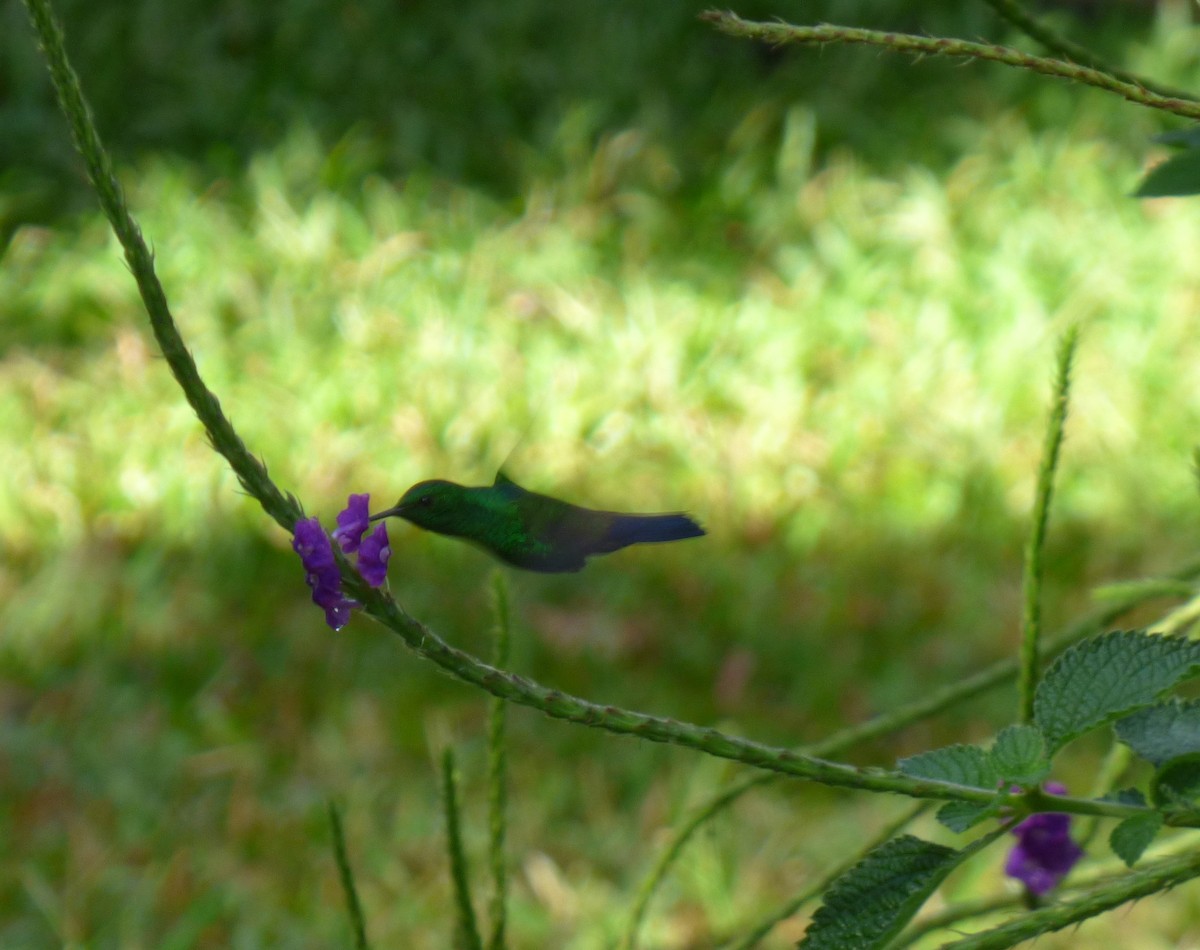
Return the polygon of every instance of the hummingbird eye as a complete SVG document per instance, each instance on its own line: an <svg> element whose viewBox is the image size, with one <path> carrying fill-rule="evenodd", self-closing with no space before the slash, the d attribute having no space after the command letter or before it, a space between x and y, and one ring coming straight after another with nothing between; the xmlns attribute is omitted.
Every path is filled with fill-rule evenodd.
<svg viewBox="0 0 1200 950"><path fill-rule="evenodd" d="M419 505L423 507L431 507L434 502L434 498L431 496L423 496L419 501Z"/></svg>

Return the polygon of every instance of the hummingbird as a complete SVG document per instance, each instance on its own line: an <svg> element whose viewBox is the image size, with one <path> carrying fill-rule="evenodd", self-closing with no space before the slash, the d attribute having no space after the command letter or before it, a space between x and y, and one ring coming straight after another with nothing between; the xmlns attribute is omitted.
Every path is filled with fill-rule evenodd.
<svg viewBox="0 0 1200 950"><path fill-rule="evenodd" d="M490 487L468 487L444 480L422 481L409 488L394 506L369 517L370 522L396 515L426 530L462 538L484 549L516 568L545 573L577 572L583 568L589 556L610 553L634 544L666 542L702 536L706 532L687 514L626 514L585 508L523 489L500 471Z"/></svg>

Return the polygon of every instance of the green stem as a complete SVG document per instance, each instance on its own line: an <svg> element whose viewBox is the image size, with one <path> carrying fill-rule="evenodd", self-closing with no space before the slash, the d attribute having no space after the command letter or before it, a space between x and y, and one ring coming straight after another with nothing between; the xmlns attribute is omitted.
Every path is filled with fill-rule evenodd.
<svg viewBox="0 0 1200 950"><path fill-rule="evenodd" d="M914 944L922 937L937 930L944 929L970 919L984 916L1016 907L1022 903L1024 896L1015 892L953 905L940 912L924 918L902 933L896 941L888 946L888 950L901 950Z"/></svg>
<svg viewBox="0 0 1200 950"><path fill-rule="evenodd" d="M832 762L794 749L770 746L713 729L616 707L596 704L492 667L450 645L402 610L389 595L366 585L359 577L345 577L347 593L362 604L367 613L401 636L414 652L428 659L456 677L505 700L541 710L550 717L614 733L679 746L770 771L836 787L891 793L923 799L988 803L994 799L993 791L946 782L915 778L899 773ZM1145 813L1149 809L1137 806L1057 796L1053 799L1055 811L1123 818ZM1187 812L1170 817L1169 823L1178 826L1200 825L1200 813Z"/></svg>
<svg viewBox="0 0 1200 950"><path fill-rule="evenodd" d="M328 813L333 839L336 863L347 904L347 909L355 935L355 947L359 950L369 950L364 915L358 894L352 869L349 862L341 816L334 802L330 801L328 805Z"/></svg>
<svg viewBox="0 0 1200 950"><path fill-rule="evenodd" d="M1053 495L1054 477L1058 466L1068 406L1071 368L1078 341L1078 327L1072 327L1064 337L1059 349L1053 400L1038 475L1031 534L1027 546L1024 566L1022 635L1018 683L1019 721L1025 723L1033 722L1034 698L1037 681L1041 628L1041 587L1043 575L1043 557L1048 519Z"/></svg>
<svg viewBox="0 0 1200 950"><path fill-rule="evenodd" d="M499 698L491 697L488 742L489 834L489 859L492 881L490 908L491 929L488 944L489 950L504 950L506 936L507 874L505 852L506 824L506 762L505 723L507 704ZM507 587L502 573L497 571L494 576L493 588L496 620L493 664L498 670L507 666L510 640L510 623Z"/></svg>
<svg viewBox="0 0 1200 950"><path fill-rule="evenodd" d="M811 45L831 43L871 45L909 54L960 57L995 62L1052 77L1079 82L1112 93L1137 104L1193 119L1200 119L1200 101L1157 94L1140 85L1122 80L1100 70L1060 60L1034 56L1008 47L943 37L931 37L828 25L804 27L789 24L747 21L731 13L719 11L706 11L700 17L728 35L782 45L790 44Z"/></svg>
<svg viewBox="0 0 1200 950"><path fill-rule="evenodd" d="M1091 50L1053 31L1030 14L1014 0L983 0L1001 17L1011 23L1050 52L1101 71L1125 82L1137 85L1163 96L1191 100L1197 97L1188 92L1160 84L1133 73L1106 63Z"/></svg>
<svg viewBox="0 0 1200 950"><path fill-rule="evenodd" d="M483 950L470 893L468 866L462 839L457 791L457 780L453 749L448 747L444 750L442 763L443 783L443 798L446 824L447 842L456 904L458 911L458 929L469 950Z"/></svg>
<svg viewBox="0 0 1200 950"><path fill-rule="evenodd" d="M899 942L889 946L889 950L901 950L916 943L920 938L936 930L951 928L961 931L956 925L974 917L979 917L1014 908L1024 902L1024 896L1015 892L1009 894L956 904L924 918L905 932ZM1129 872L1121 860L1111 859L1089 865L1089 871L1079 875L1074 874L1055 891L1056 899L1060 901L1070 898L1091 897L1126 879ZM1172 859L1195 852L1194 843L1181 836L1170 850L1156 854L1153 866L1165 859Z"/></svg>
<svg viewBox="0 0 1200 950"><path fill-rule="evenodd" d="M1023 915L995 928L945 945L956 950L1003 950L1040 935L1068 927L1132 900L1150 895L1200 875L1200 852L1190 851L1182 855L1166 859L1139 871L1135 871L1092 893L1078 899L1055 904Z"/></svg>

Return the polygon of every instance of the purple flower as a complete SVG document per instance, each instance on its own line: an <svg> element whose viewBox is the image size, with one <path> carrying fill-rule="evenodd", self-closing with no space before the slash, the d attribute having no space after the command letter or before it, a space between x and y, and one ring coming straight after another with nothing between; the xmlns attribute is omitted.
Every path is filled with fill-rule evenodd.
<svg viewBox="0 0 1200 950"><path fill-rule="evenodd" d="M352 610L360 605L342 594L339 583L339 587L315 587L313 593L313 601L325 611L327 624L334 630L339 630L348 623Z"/></svg>
<svg viewBox="0 0 1200 950"><path fill-rule="evenodd" d="M297 522L294 532L293 547L301 559L308 576L307 581L314 591L336 587L340 588L340 576L329 538L321 527L318 519L314 517Z"/></svg>
<svg viewBox="0 0 1200 950"><path fill-rule="evenodd" d="M1041 896L1052 890L1062 881L1082 855L1083 851L1070 836L1071 815L1059 813L1044 813L1030 816L1014 828L1012 833L1018 838L1018 843L1009 854L1005 867L1005 874L1022 882L1030 893ZM1045 789L1049 794L1066 795L1066 788L1058 783L1047 783Z"/></svg>
<svg viewBox="0 0 1200 950"><path fill-rule="evenodd" d="M352 610L362 605L344 596L341 586L341 575L330 539L316 517L297 521L294 532L293 548L300 556L306 572L306 580L313 592L313 602L324 609L328 625L337 631L348 622ZM386 525L380 524L366 539L362 537L369 525L369 494L350 494L346 508L336 516L338 526L332 536L345 554L358 553L358 569L367 583L374 587L380 587L386 580L387 564L391 554Z"/></svg>
<svg viewBox="0 0 1200 950"><path fill-rule="evenodd" d="M348 622L351 610L359 605L343 595L341 588L341 577L329 538L321 527L318 519L314 517L297 522L294 532L293 547L301 559L306 572L306 581L312 590L312 601L325 611L327 624L336 631Z"/></svg>
<svg viewBox="0 0 1200 950"><path fill-rule="evenodd" d="M337 541L344 553L351 554L358 550L363 533L367 530L369 522L369 494L351 494L348 499L347 506L337 517L337 528L333 533L333 539Z"/></svg>
<svg viewBox="0 0 1200 950"><path fill-rule="evenodd" d="M361 541L358 556L358 570L365 580L373 587L380 587L386 581L387 565L391 555L386 525L381 523L371 534Z"/></svg>

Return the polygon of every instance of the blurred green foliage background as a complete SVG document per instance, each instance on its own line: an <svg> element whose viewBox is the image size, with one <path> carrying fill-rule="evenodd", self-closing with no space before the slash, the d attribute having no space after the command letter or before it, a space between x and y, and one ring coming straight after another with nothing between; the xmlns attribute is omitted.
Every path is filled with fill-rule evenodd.
<svg viewBox="0 0 1200 950"><path fill-rule="evenodd" d="M813 740L958 678L1016 649L1020 567L1057 335L1074 320L1085 332L1050 538L1046 614L1051 626L1087 607L1093 585L1165 570L1194 554L1200 520L1189 458L1200 419L1200 241L1193 202L1129 199L1166 119L1096 93L976 65L905 61L865 50L769 50L717 36L694 19L705 4L315 1L58 4L80 76L201 372L274 477L328 523L351 490L388 502L421 477L487 482L503 459L528 487L596 507L691 510L711 531L705 541L619 553L572 577L512 576L515 670L587 697L788 744ZM327 798L339 800L377 946L446 947L451 925L432 755L451 741L461 749L470 848L480 859L485 697L441 677L364 619L332 636L311 604L289 541L237 489L157 357L123 259L83 180L19 4L0 6L0 864L0 945L7 947L328 947L349 942L324 816ZM673 825L740 773L728 764L564 726L516 709L510 719L514 947L610 947L638 882ZM650 947L710 947L795 893L905 805L783 785L747 798L690 846L650 913ZM487 655L489 561L472 548L395 525L391 585L401 602L456 644ZM1197 37L1181 4L1056 14L1058 26L1126 65L1196 89ZM754 1L738 13L1006 38L983 4L823 2L792 9ZM1013 696L1004 691L854 754L876 764L955 739L982 740L1012 716ZM1082 929L1164 948L1197 933L1195 900L1174 894ZM950 887L979 895L1004 888L996 866ZM773 938L789 946L803 920Z"/></svg>

